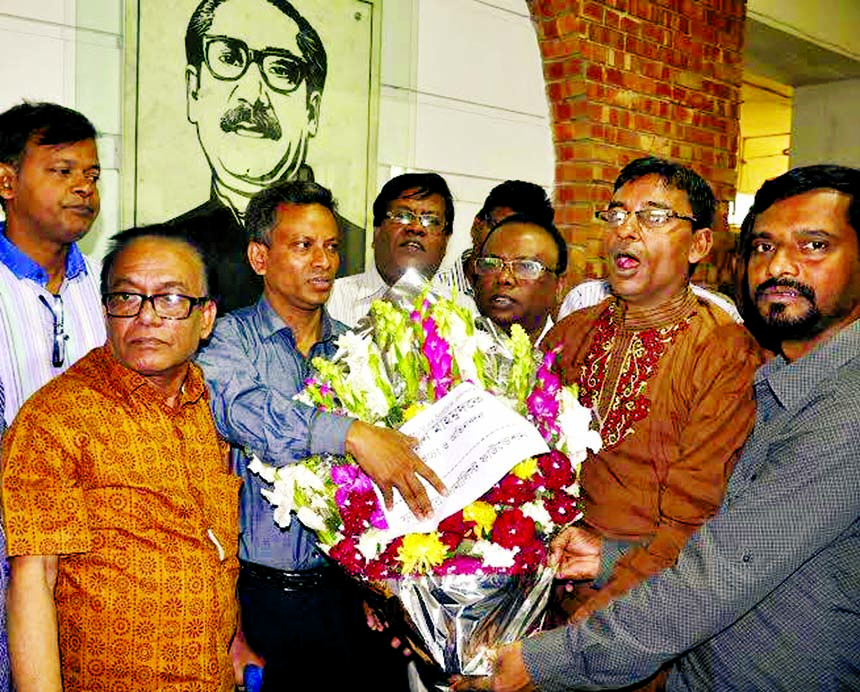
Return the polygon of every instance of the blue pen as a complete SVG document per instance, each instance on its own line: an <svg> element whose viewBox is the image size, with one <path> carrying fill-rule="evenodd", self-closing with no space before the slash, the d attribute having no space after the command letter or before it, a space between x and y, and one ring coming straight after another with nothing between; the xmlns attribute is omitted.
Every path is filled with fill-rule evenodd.
<svg viewBox="0 0 860 692"><path fill-rule="evenodd" d="M254 664L247 664L244 669L243 674L243 680L245 692L260 692L263 682L263 668Z"/></svg>

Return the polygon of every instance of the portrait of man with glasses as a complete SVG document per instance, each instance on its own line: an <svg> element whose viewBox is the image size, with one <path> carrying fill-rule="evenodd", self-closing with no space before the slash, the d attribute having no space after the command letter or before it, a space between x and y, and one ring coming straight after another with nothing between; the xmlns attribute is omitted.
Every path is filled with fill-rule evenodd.
<svg viewBox="0 0 860 692"><path fill-rule="evenodd" d="M367 127L360 114L368 109L354 83L370 83L365 72L370 69L369 31L371 12L348 0L326 3L315 0L156 0L141 4L140 33L141 75L137 84L140 105L135 207L138 221L167 221L198 241L213 260L212 291L220 314L255 303L262 291L261 279L251 270L246 257L247 238L241 224L250 196L282 180L348 179L336 192L346 200L338 220L345 232L342 269L343 275L363 269L367 169L357 151L366 152ZM326 90L328 136L318 139ZM151 70L176 70L169 79L154 80ZM342 40L347 29L362 35L351 44ZM202 190L203 174L201 159L206 163L208 191ZM351 50L367 50L365 64ZM347 110L353 114L353 123L343 126ZM178 47L183 46L184 62L178 63ZM152 166L158 166L159 175L152 175ZM339 72L332 81L331 67ZM175 77L182 74L182 88Z"/></svg>
<svg viewBox="0 0 860 692"><path fill-rule="evenodd" d="M581 479L585 516L583 528L570 527L560 540L587 547L595 557L591 572L566 576L582 581L564 601L566 614L591 612L672 563L690 535L719 507L727 480L754 420L753 376L762 356L752 337L721 308L691 291L689 268L709 254L716 201L708 183L692 169L653 156L632 161L620 171L608 204L595 215L602 232L611 293L599 303L566 316L543 338L542 349L559 351L559 366L566 384L577 383L582 404L595 409L604 445L599 453L582 464Z"/></svg>

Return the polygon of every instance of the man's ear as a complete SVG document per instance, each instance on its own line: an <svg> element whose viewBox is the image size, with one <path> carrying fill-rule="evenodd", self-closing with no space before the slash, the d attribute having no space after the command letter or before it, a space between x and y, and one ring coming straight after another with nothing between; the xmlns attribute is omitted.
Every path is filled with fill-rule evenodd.
<svg viewBox="0 0 860 692"><path fill-rule="evenodd" d="M217 314L217 304L215 300L210 300L201 306L202 323L201 326L201 339L204 340L210 336L213 330Z"/></svg>
<svg viewBox="0 0 860 692"><path fill-rule="evenodd" d="M268 257L268 247L262 243L252 241L248 243L247 252L247 256L250 264L255 273L261 276L265 275L267 271Z"/></svg>
<svg viewBox="0 0 860 692"><path fill-rule="evenodd" d="M688 264L696 264L709 254L713 244L712 237L712 233L710 228L697 229L693 232L691 245L688 254Z"/></svg>
<svg viewBox="0 0 860 692"><path fill-rule="evenodd" d="M319 123L322 93L318 91L314 91L310 96L308 100L308 104L307 108L308 112L308 126L307 131L309 137L313 137L317 134Z"/></svg>
<svg viewBox="0 0 860 692"><path fill-rule="evenodd" d="M16 196L18 178L17 169L14 165L6 163L0 163L0 197L7 201L12 199Z"/></svg>
<svg viewBox="0 0 860 692"><path fill-rule="evenodd" d="M197 124L198 120L196 109L200 86L199 73L198 69L191 65L187 65L185 72L186 88L186 96L187 118L190 123Z"/></svg>

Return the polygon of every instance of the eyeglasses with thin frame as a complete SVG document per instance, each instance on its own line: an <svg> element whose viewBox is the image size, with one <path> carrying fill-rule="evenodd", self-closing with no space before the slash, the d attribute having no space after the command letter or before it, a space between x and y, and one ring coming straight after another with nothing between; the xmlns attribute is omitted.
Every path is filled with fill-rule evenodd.
<svg viewBox="0 0 860 692"><path fill-rule="evenodd" d="M609 209L599 211L595 213L596 218L602 221L611 228L617 228L623 225L631 214L635 216L641 226L648 229L659 229L666 226L671 219L685 220L692 223L696 221L695 217L681 215L669 209L655 208L648 208L631 212L620 207L614 207Z"/></svg>
<svg viewBox="0 0 860 692"><path fill-rule="evenodd" d="M546 273L557 274L556 270L551 269L538 260L530 259L520 259L506 260L498 256L487 255L475 259L473 264L476 275L491 275L498 274L507 269L517 279L531 281L536 280Z"/></svg>
<svg viewBox="0 0 860 692"><path fill-rule="evenodd" d="M66 347L66 341L70 338L64 331L64 309L62 297L59 295L53 295L53 307L43 295L39 295L40 300L50 313L52 318L53 328L52 365L56 368L61 367L65 361Z"/></svg>
<svg viewBox="0 0 860 692"><path fill-rule="evenodd" d="M225 36L205 36L203 42L204 60L209 70L215 78L228 81L238 80L245 74L252 63L256 63L267 85L276 92L286 94L293 92L300 86L306 75L306 62L285 49L271 48L256 50L251 48L241 39Z"/></svg>
<svg viewBox="0 0 860 692"><path fill-rule="evenodd" d="M386 217L396 223L402 226L419 226L431 233L440 233L444 232L444 225L439 216L430 213L416 214L408 210L402 209L400 210L393 210L386 212Z"/></svg>
<svg viewBox="0 0 860 692"><path fill-rule="evenodd" d="M188 318L195 307L204 305L211 299L207 296L195 297L173 293L149 295L132 292L112 292L103 295L102 301L108 316L116 318L131 318L139 315L145 303L149 302L157 316L162 319L175 320L183 320Z"/></svg>

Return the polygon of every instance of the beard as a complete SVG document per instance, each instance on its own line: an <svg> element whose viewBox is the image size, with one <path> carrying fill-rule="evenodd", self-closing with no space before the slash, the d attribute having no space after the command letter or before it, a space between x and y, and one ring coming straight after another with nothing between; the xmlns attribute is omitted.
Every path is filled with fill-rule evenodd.
<svg viewBox="0 0 860 692"><path fill-rule="evenodd" d="M768 332L768 337L778 342L811 338L825 329L824 321L818 306L814 289L807 285L791 279L769 279L756 287L754 294L754 301L759 314ZM784 304L771 302L763 312L763 301L766 290L780 287L787 288L794 290L809 303L808 309L799 314L787 314L788 307Z"/></svg>

